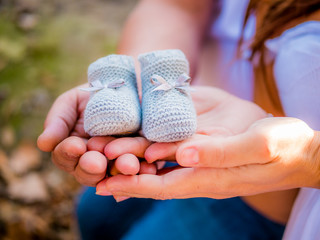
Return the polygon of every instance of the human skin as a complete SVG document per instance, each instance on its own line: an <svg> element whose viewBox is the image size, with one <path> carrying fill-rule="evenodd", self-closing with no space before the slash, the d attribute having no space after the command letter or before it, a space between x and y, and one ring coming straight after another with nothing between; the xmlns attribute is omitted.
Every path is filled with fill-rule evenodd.
<svg viewBox="0 0 320 240"><path fill-rule="evenodd" d="M155 143L145 148L137 145L134 151L144 152L145 159L150 163L160 160L176 160L182 167L166 170L160 170L156 176L142 175L129 177L123 176L118 176L103 181L97 185L97 194L104 195L112 195L119 201L132 197L163 199L198 197L225 198L237 196L249 196L246 200L265 215L278 222L283 223L287 221L296 191L280 191L302 187L320 187L320 168L319 149L320 143L319 132L311 130L303 121L293 118L266 118L266 113L252 103L237 98L215 88L207 87L197 87L193 97L198 116L198 127L197 134L192 138L185 141L174 143ZM116 157L132 151L126 148L131 139L117 139L117 146L110 144L106 146L107 151L106 155L110 154ZM192 162L196 157L198 164ZM263 119L253 123L256 119ZM196 152L198 157L193 156Z"/></svg>
<svg viewBox="0 0 320 240"><path fill-rule="evenodd" d="M160 159L174 159L183 167L178 167L164 174L153 175L115 176L97 186L97 192L111 194L117 197L138 197L160 199L185 198L195 197L226 198L237 196L243 196L294 188L305 187L320 188L320 133L311 129L308 125L299 119L286 117L282 118L265 118L257 121L244 132L236 135L214 136L198 134L190 139L177 143L156 143L146 148L145 157L149 164Z"/></svg>
<svg viewBox="0 0 320 240"><path fill-rule="evenodd" d="M208 25L212 6L215 1L207 0L196 1L190 0L142 0L132 12L124 28L120 43L118 49L118 54L123 54L130 55L136 58L138 54L154 50L179 48L185 53L190 62L191 75L195 72L195 65L199 54L201 43ZM89 93L78 91L78 88L74 88L61 95L55 102L49 112L44 125L44 130L38 139L38 147L42 150L48 152L52 152L52 160L59 168L71 174L82 184L90 186L94 186L103 179L103 174L106 170L107 165L106 163L107 159L100 155L104 152L100 147L115 139L110 137L100 138L101 144L93 144L94 139L88 141L89 136L83 131L83 113L86 105L89 99ZM140 165L138 158L132 155L127 155L130 159L130 165L120 163L125 161L126 157L119 158L120 162L115 165L121 168L119 171L127 174L133 174L139 165L139 173L154 173L156 170L155 166L145 163ZM94 164L89 164L87 159L90 155L85 154L88 150L95 151L100 163ZM134 140L130 146L134 147L141 144L143 148L136 149L142 149L151 143L142 138L137 138L141 141ZM143 152L136 151L134 155L143 157ZM82 155L82 161L79 161Z"/></svg>
<svg viewBox="0 0 320 240"><path fill-rule="evenodd" d="M64 95L54 106L48 117L44 134L39 137L38 143L40 148L47 151L53 151L53 160L56 165L74 175L79 182L86 185L94 186L103 179L103 174L106 170L106 158L104 158L103 153L112 159L117 158L114 152L117 145L122 145L122 141L126 141L126 146L131 149L126 148L124 154L130 153L131 164L134 163L139 164L137 156L142 157L146 155L146 159L150 160L147 156L152 153L152 149L153 145L148 148L150 143L141 137L137 138L110 141L115 139L107 137L98 140L94 138L88 141L87 137L81 128L83 110L88 97L74 89ZM209 18L212 1L166 1L146 0L141 2L131 15L127 24L120 44L118 53L136 56L137 54L157 49L179 48L184 51L190 62L192 76L196 70L195 66L204 34ZM127 174L134 174L133 168L125 164L117 164L120 172ZM90 164L90 157L92 153L87 154L87 150L99 152L94 160L101 163ZM256 193L272 190L272 187L266 188L257 180L257 186ZM155 173L155 168L151 165L147 165L148 171L139 171L146 173ZM120 159L116 159L116 162L126 162L127 157L121 157L122 154L119 154ZM235 118L233 121L247 127L253 122L248 123L242 123ZM220 120L229 119L221 111ZM210 130L202 130L199 137L204 137L203 133L212 131ZM65 100L70 101L70 106L63 106ZM97 187L98 193L101 189L100 186L104 186L104 181ZM115 192L116 197L119 198L122 192ZM217 128L212 121L210 128ZM245 191L242 194L238 192L239 195L245 195L250 193ZM111 183L117 179L122 177L118 177L110 180ZM101 148L103 144L107 145L106 149ZM164 195L163 198L170 198L170 195ZM228 197L227 193L219 198ZM274 190L283 188L274 186ZM158 26L153 31L150 31L154 26ZM96 140L96 145L91 142ZM248 185L248 190L253 187ZM229 195L236 194L232 191ZM244 131L247 129L240 129ZM79 160L81 156L82 161Z"/></svg>
<svg viewBox="0 0 320 240"><path fill-rule="evenodd" d="M52 152L52 160L55 165L62 170L72 174L79 183L89 186L95 186L100 181L105 178L107 170L108 162L104 154L104 149L107 144L116 139L112 136L91 138L84 132L83 125L83 113L86 105L89 99L89 95L81 90L77 87L66 92L57 98L50 110L44 125L44 130L38 139L38 147L43 151ZM141 167L138 159L139 153L137 149L134 155L127 155L119 159L118 167L120 172L124 174L136 174L138 169L138 173L156 173L156 168L153 164L143 163ZM140 144L138 149L143 149L150 144L147 140L141 138L144 145ZM129 164L125 164L127 158L136 160ZM135 147L134 140L132 144L126 145ZM144 154L141 151L140 155Z"/></svg>

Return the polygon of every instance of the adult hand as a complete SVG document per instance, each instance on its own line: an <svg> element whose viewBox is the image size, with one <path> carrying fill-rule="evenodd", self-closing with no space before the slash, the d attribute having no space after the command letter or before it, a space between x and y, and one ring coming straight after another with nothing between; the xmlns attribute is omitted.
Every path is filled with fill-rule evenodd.
<svg viewBox="0 0 320 240"><path fill-rule="evenodd" d="M96 166L88 166L88 164L83 168L78 163L82 155L87 152L87 143L89 136L84 132L83 123L84 110L89 99L89 93L78 90L77 87L66 92L57 98L50 110L47 116L44 126L44 130L38 138L38 147L43 151L52 152L52 160L56 166L63 170L72 174L81 182L87 185L91 185L93 181L101 178L103 173L102 169L106 169L106 161L103 155L95 152L88 154L92 157L98 158ZM85 181L85 179L90 177L90 181ZM86 156L84 156L83 160L86 160ZM85 169L89 167L90 169Z"/></svg>
<svg viewBox="0 0 320 240"><path fill-rule="evenodd" d="M126 197L137 197L162 199L200 197L219 198L227 198L237 196L251 195L266 192L301 187L313 187L320 188L320 161L319 152L320 138L319 133L312 130L303 121L293 118L266 118L255 122L246 132L236 135L216 138L212 136L199 135L186 141L176 144L175 148L167 149L167 155L171 155L170 151L175 151L178 163L183 166L162 175L116 176L107 181L105 188L119 199ZM163 146L159 145L149 150L156 155L160 152L163 157Z"/></svg>
<svg viewBox="0 0 320 240"><path fill-rule="evenodd" d="M228 136L243 132L254 122L259 119L266 117L266 113L256 105L250 102L243 100L217 88L209 87L193 87L197 90L191 94L197 114L197 134L219 136ZM170 159L175 160L175 151L170 151L171 155L169 157L167 149L174 147L177 143L155 143L151 145L151 149L157 146L161 146L158 150L163 149L163 154L166 156L160 156L161 152L157 152L155 156L153 151L144 151L152 144L141 137L136 138L126 138L118 139L110 144L107 145L105 149L105 155L110 159L115 159L123 154L130 153L135 155L141 158L145 156L150 163L153 160L163 159L167 160Z"/></svg>
<svg viewBox="0 0 320 240"><path fill-rule="evenodd" d="M78 182L85 185L94 186L100 181L105 178L107 170L107 160L104 154L104 146L116 139L113 137L97 137L91 138L85 133L83 128L84 110L89 99L89 93L79 90L78 88L74 88L58 97L49 112L44 126L44 130L38 139L38 147L42 150L48 152L52 152L52 160L57 167L71 174L76 178ZM121 157L115 161L118 171L124 174L134 174L139 171L144 172L152 172L152 167L150 168L150 164L144 163L141 169L138 157L128 154Z"/></svg>
<svg viewBox="0 0 320 240"><path fill-rule="evenodd" d="M250 102L242 100L219 89L210 87L196 87L196 90L193 94L193 99L198 116L197 119L198 124L197 135L212 135L216 137L219 136L230 136L245 131L253 122L266 116L266 113L256 105ZM162 159L167 160L175 160L175 152L177 147L177 143L155 143L149 147L150 143L146 144L145 140L140 137L139 139L127 138L117 140L107 145L105 149L106 156L111 159L115 158L127 153L135 154L140 157L145 157L150 163L156 160ZM102 195L105 190L105 181L98 185L97 189Z"/></svg>

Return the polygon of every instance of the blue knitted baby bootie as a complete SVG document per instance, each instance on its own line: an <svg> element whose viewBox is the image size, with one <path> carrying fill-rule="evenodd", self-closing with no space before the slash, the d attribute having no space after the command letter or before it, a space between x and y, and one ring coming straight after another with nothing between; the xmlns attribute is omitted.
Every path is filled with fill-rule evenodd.
<svg viewBox="0 0 320 240"><path fill-rule="evenodd" d="M151 141L160 142L173 142L183 140L192 136L196 130L196 114L192 100L189 94L189 64L184 54L179 50L161 50L140 55L139 60L141 64L142 94L142 130L145 137Z"/></svg>
<svg viewBox="0 0 320 240"><path fill-rule="evenodd" d="M141 111L137 89L133 57L121 55L109 55L109 56L101 58L90 65L88 69L88 80L90 84L90 87L84 90L92 92L90 99L86 107L84 115L84 128L87 133L92 136L121 135L135 132L140 128L141 118Z"/></svg>

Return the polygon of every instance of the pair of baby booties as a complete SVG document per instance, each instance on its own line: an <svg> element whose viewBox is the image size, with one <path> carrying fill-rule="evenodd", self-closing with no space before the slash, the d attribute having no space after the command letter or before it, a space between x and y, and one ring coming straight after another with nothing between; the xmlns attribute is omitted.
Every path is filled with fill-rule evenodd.
<svg viewBox="0 0 320 240"><path fill-rule="evenodd" d="M124 135L137 132L142 125L142 133L149 140L155 142L173 142L183 140L192 136L196 130L196 113L189 92L189 64L185 56L182 51L176 49L172 50L160 50L142 54L138 57L141 67L142 95L142 103L140 104L137 88L134 61L132 57L123 55L110 55L99 59L90 65L88 69L88 79L90 87L84 90L92 92L90 99L86 107L84 117L84 129L91 136Z"/></svg>

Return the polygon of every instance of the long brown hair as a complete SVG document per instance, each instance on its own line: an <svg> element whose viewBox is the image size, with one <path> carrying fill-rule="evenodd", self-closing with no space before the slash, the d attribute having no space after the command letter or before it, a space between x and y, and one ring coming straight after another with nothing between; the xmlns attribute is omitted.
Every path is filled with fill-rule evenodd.
<svg viewBox="0 0 320 240"><path fill-rule="evenodd" d="M258 7L263 7L263 16L261 17L261 21L257 27L257 30L254 38L249 48L252 50L251 60L255 54L262 51L266 40L272 38L273 35L282 31L286 29L280 29L282 28L293 20L306 17L316 11L320 9L320 0L250 0L245 17L244 26L245 26L248 20L249 16L257 12Z"/></svg>
<svg viewBox="0 0 320 240"><path fill-rule="evenodd" d="M313 13L320 9L320 0L250 0L245 17L242 34L239 44L238 53L240 53L240 47L243 41L243 36L244 30L249 18L253 14L255 15L257 20L256 33L249 46L251 53L250 60L255 62L258 59L257 65L255 65L255 85L261 87L265 90L265 93L259 92L258 87L255 90L255 101L259 104L264 104L266 100L272 107L265 107L275 111L279 114L283 114L282 104L279 97L277 88L270 71L265 62L265 44L266 40L279 36L284 31L298 24L308 20L313 20ZM264 98L263 102L260 101Z"/></svg>

